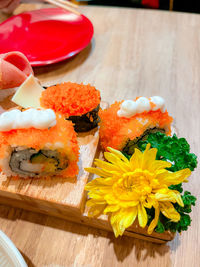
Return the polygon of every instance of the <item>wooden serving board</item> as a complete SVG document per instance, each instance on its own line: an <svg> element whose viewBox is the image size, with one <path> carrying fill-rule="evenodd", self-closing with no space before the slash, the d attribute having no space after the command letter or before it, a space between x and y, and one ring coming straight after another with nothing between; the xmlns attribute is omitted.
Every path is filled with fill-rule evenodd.
<svg viewBox="0 0 200 267"><path fill-rule="evenodd" d="M84 168L92 165L99 139L98 127L88 132L78 134L78 143L80 148L79 153L80 151L78 166L79 164L79 173L77 177L71 178L54 177L47 179L36 179L32 178L28 179L17 179L10 177L8 177L0 172L0 196L4 198L8 198L15 201L25 202L28 206L29 204L32 211L33 207L35 211L43 211L47 212L56 209L61 213L66 211L70 216L80 214L84 211L85 195L84 188L87 182L89 174L84 169ZM14 90L4 90L0 96L0 105L3 111L15 107L15 104L9 100L13 94ZM102 103L102 108L108 107L106 103Z"/></svg>
<svg viewBox="0 0 200 267"><path fill-rule="evenodd" d="M67 210L71 214L79 214L83 211L85 194L84 192L84 188L87 182L89 174L83 169L86 167L92 165L93 161L95 155L99 137L97 129L93 131L89 131L87 135L83 135L78 137L78 141L80 149L80 153L78 165L79 165L79 173L77 177L71 178L55 177L47 179L36 179L32 178L28 179L20 179L16 180L15 178L9 177L1 173L0 176L0 196L16 200L26 201L27 203L38 208L53 209L57 208L61 212Z"/></svg>
<svg viewBox="0 0 200 267"><path fill-rule="evenodd" d="M60 177L45 179L21 179L17 180L13 178L6 177L4 174L0 173L0 203L32 211L54 216L97 228L109 231L113 231L106 215L103 215L98 218L89 218L87 215L87 209L85 206L87 196L84 188L89 178L92 179L84 169L86 167L92 166L94 157L102 158L102 153L98 146L99 136L98 129L95 129L86 133L80 133L78 136L78 142L80 147L79 168L79 173L77 177L64 179ZM152 235L148 235L146 227L145 229L140 228L136 222L129 228L125 231L124 235L141 239L157 243L164 243L171 240L175 237L171 232L167 232L160 234L154 232ZM0 101L0 106L5 110L14 107L13 103L10 100L10 96L8 92L8 96L4 97ZM107 107L107 103L102 102L101 105L103 109Z"/></svg>

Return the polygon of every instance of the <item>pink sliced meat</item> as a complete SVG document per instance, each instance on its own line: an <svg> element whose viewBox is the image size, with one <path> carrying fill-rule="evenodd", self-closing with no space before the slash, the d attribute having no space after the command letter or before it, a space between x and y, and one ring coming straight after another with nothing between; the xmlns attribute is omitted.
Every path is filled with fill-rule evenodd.
<svg viewBox="0 0 200 267"><path fill-rule="evenodd" d="M19 4L20 0L0 0L0 9L4 9L2 10L8 13L10 13L14 11L15 9Z"/></svg>
<svg viewBox="0 0 200 267"><path fill-rule="evenodd" d="M0 8L4 8L10 5L12 0L0 0Z"/></svg>
<svg viewBox="0 0 200 267"><path fill-rule="evenodd" d="M31 66L28 60L22 53L18 52L9 52L4 54L0 54L0 89L6 89L16 87L23 83L26 78L31 74L33 74L33 71Z"/></svg>

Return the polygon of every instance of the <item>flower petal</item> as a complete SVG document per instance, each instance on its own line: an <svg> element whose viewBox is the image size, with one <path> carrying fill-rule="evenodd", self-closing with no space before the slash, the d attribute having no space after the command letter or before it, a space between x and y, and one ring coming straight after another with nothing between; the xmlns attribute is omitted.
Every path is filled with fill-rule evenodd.
<svg viewBox="0 0 200 267"><path fill-rule="evenodd" d="M125 229L132 225L136 218L137 214L137 207L133 207L135 208L121 209L120 211L112 213L110 220L115 236L118 237L119 235L123 235Z"/></svg>
<svg viewBox="0 0 200 267"><path fill-rule="evenodd" d="M124 235L123 234L125 230L125 227L122 225L120 225L120 221L122 218L122 213L120 209L119 211L112 213L111 217L110 218L110 222L114 232L116 238L117 237L120 235Z"/></svg>
<svg viewBox="0 0 200 267"><path fill-rule="evenodd" d="M147 197L146 201L143 202L144 207L148 208L148 209L152 208L153 204L154 206L155 199L154 201L150 195L149 197Z"/></svg>
<svg viewBox="0 0 200 267"><path fill-rule="evenodd" d="M133 170L133 171L138 168L141 168L142 164L142 161L143 153L139 150L135 148L135 152L134 153L130 159L131 170Z"/></svg>
<svg viewBox="0 0 200 267"><path fill-rule="evenodd" d="M152 162L155 162L156 155L157 153L157 149L155 148L150 149L150 144L147 144L146 148L143 154L142 168L143 169L149 169L149 168L152 164Z"/></svg>
<svg viewBox="0 0 200 267"><path fill-rule="evenodd" d="M170 219L175 222L178 222L180 219L180 215L176 210L173 205L169 202L161 202L159 203L160 209L160 210L163 214L166 217Z"/></svg>
<svg viewBox="0 0 200 267"><path fill-rule="evenodd" d="M151 234L155 228L157 226L160 212L160 210L157 206L157 208L155 208L155 216L153 220L151 222L148 228L148 234Z"/></svg>
<svg viewBox="0 0 200 267"><path fill-rule="evenodd" d="M100 194L98 193L100 192L90 191L88 194L89 197L95 200L100 201L104 199L104 196Z"/></svg>
<svg viewBox="0 0 200 267"><path fill-rule="evenodd" d="M191 175L191 170L189 168L185 168L187 169L180 170L176 172L171 172L166 170L166 172L162 172L161 174L157 175L158 181L159 179L160 184L164 184L168 186L172 185L176 185L181 183L183 182L187 182L187 179L185 179Z"/></svg>
<svg viewBox="0 0 200 267"><path fill-rule="evenodd" d="M106 152L104 152L104 156L106 160L107 159L110 163L117 164L121 163L125 164L126 163L119 158L119 157L112 153ZM127 162L128 164L130 163L128 162Z"/></svg>
<svg viewBox="0 0 200 267"><path fill-rule="evenodd" d="M169 168L170 168L172 164L166 161L160 160L154 160L156 161L152 162L151 163L149 166L149 170L153 171L153 172L164 169Z"/></svg>
<svg viewBox="0 0 200 267"><path fill-rule="evenodd" d="M85 168L86 171L91 173L94 174L95 174L101 177L105 177L110 176L110 172L108 172L104 170L97 168L91 167L87 167L89 168Z"/></svg>
<svg viewBox="0 0 200 267"><path fill-rule="evenodd" d="M123 226L126 228L130 227L134 222L136 218L137 214L137 207L133 207L133 208L126 209L125 212L122 222L123 222Z"/></svg>
<svg viewBox="0 0 200 267"><path fill-rule="evenodd" d="M111 187L114 182L111 178L105 178L107 179L101 178L97 178L93 180L86 184L85 189L85 190L89 191L93 189L98 189L102 187L108 186Z"/></svg>
<svg viewBox="0 0 200 267"><path fill-rule="evenodd" d="M181 206L183 207L184 205L181 197L179 192L175 190L166 189L166 193L161 193L158 191L155 195L155 199L157 199L159 201L169 201L174 203L176 202Z"/></svg>
<svg viewBox="0 0 200 267"><path fill-rule="evenodd" d="M120 171L120 168L117 166L108 162L103 161L99 159L95 159L95 160L94 164L98 167L102 169L104 170L102 171L106 171L110 173L111 171L118 172Z"/></svg>
<svg viewBox="0 0 200 267"><path fill-rule="evenodd" d="M115 212L119 210L121 208L119 206L115 205L107 205L107 206L104 211L104 214L111 212Z"/></svg>
<svg viewBox="0 0 200 267"><path fill-rule="evenodd" d="M127 163L123 161L117 156L115 154L107 152L105 152L104 155L105 158L111 163L116 165L124 172L130 171L130 164L128 160L128 163Z"/></svg>
<svg viewBox="0 0 200 267"><path fill-rule="evenodd" d="M112 192L108 193L110 194L105 195L105 199L108 204L111 205L115 205L119 203L118 199L116 198Z"/></svg>
<svg viewBox="0 0 200 267"><path fill-rule="evenodd" d="M148 218L147 217L146 209L144 207L141 203L138 205L138 219L139 225L143 228L146 226Z"/></svg>
<svg viewBox="0 0 200 267"><path fill-rule="evenodd" d="M123 229L121 229L119 228L119 224L117 223L113 223L112 226L113 231L116 238L120 235L123 235L123 231L124 233Z"/></svg>
<svg viewBox="0 0 200 267"><path fill-rule="evenodd" d="M88 212L88 217L99 217L102 213L103 215L104 208L105 210L106 205L102 205L104 204L100 205L95 205L91 207L90 208Z"/></svg>
<svg viewBox="0 0 200 267"><path fill-rule="evenodd" d="M97 201L99 200L90 199L86 202L86 206L89 207L91 207L97 205L103 205L101 204L106 205L107 204L105 200L101 200Z"/></svg>
<svg viewBox="0 0 200 267"><path fill-rule="evenodd" d="M107 147L108 151L112 152L112 153L118 157L120 159L127 163L129 163L129 161L121 152L110 147Z"/></svg>
<svg viewBox="0 0 200 267"><path fill-rule="evenodd" d="M137 201L119 201L119 204L118 205L123 208L132 207L134 207L138 205L139 203L138 199Z"/></svg>
<svg viewBox="0 0 200 267"><path fill-rule="evenodd" d="M120 219L119 216L120 218L121 214L120 211L116 211L118 212L113 212L110 218L111 225L113 225L116 221Z"/></svg>
<svg viewBox="0 0 200 267"><path fill-rule="evenodd" d="M176 192L175 195L176 200L178 204L182 207L184 207L184 205L183 201L181 197L181 194L177 191L173 191Z"/></svg>

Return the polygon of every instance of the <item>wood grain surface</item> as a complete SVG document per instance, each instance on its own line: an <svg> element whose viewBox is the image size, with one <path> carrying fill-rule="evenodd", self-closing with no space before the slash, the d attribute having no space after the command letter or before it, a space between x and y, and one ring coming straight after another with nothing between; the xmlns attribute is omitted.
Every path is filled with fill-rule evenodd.
<svg viewBox="0 0 200 267"><path fill-rule="evenodd" d="M200 112L200 48L200 15L190 14L122 8L82 7L82 12L93 22L95 34L91 44L74 58L51 66L35 68L35 73L44 85L67 80L94 84L101 91L102 99L112 104L115 100L134 98L139 95L147 96L160 95L165 97L169 113L174 117L180 136L186 137L191 146L191 151L199 156L200 150L200 122L198 116ZM8 207L4 205L0 206L0 227L13 241L23 255L29 266L50 267L58 266L70 267L74 266L81 267L140 266L185 267L198 267L200 262L200 226L199 222L200 210L198 202L192 213L192 225L188 231L176 236L174 240L164 245L158 245L127 237L115 239L112 233L83 226L60 219ZM190 182L185 185L185 189L191 191L194 195L199 196L200 187L198 169L190 176ZM0 15L1 22L7 16ZM33 9L33 5L27 8Z"/></svg>

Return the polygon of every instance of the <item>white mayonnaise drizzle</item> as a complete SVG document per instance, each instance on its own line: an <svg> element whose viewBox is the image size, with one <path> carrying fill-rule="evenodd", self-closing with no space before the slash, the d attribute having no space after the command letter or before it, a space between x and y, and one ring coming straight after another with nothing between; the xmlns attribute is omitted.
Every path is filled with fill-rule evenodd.
<svg viewBox="0 0 200 267"><path fill-rule="evenodd" d="M0 131L9 131L13 129L19 129L30 128L32 127L38 129L46 129L50 127L52 127L56 125L56 116L53 110L49 109L43 110L38 110L32 108L22 112L20 110L16 109L2 113L0 116Z"/></svg>
<svg viewBox="0 0 200 267"><path fill-rule="evenodd" d="M150 97L150 102L154 103L155 105L156 106L151 109L154 111L155 111L159 109L164 113L165 111L165 101L162 97L158 96L152 96L154 97Z"/></svg>
<svg viewBox="0 0 200 267"><path fill-rule="evenodd" d="M130 100L126 100L122 103L120 108L117 113L118 116L120 117L124 117L129 118L137 114L150 111L150 110L155 111L159 109L162 111L160 112L165 112L165 102L163 98L159 96L152 96L154 97L150 97L149 99L145 97L139 97L136 101ZM155 106L151 108L151 104L149 103L153 103Z"/></svg>

